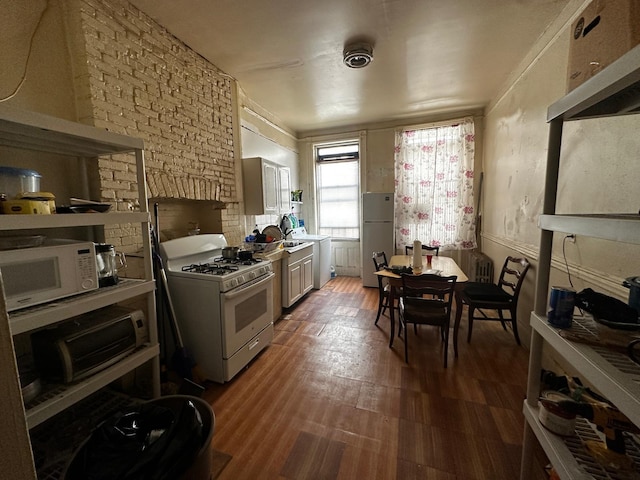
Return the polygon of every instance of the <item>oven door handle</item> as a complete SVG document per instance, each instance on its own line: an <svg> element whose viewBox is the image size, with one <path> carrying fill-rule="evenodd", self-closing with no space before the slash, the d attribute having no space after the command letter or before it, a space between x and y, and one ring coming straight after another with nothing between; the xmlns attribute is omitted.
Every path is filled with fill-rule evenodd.
<svg viewBox="0 0 640 480"><path fill-rule="evenodd" d="M256 288L271 280L275 275L272 271L270 273L258 278L231 291L223 294L226 299L231 300L241 295L245 294L248 289Z"/></svg>

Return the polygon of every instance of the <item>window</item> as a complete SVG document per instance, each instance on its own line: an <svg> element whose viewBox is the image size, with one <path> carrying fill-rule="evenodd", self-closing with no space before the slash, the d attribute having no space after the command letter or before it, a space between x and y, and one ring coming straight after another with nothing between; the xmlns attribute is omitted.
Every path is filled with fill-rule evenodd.
<svg viewBox="0 0 640 480"><path fill-rule="evenodd" d="M427 245L439 246L443 249L470 249L476 247L475 232L475 216L473 198L474 132L473 119L469 118L454 124L407 130L396 132L395 163L396 190L395 195L396 243L399 248L412 243L416 239Z"/></svg>
<svg viewBox="0 0 640 480"><path fill-rule="evenodd" d="M359 142L345 142L340 144L320 145L315 147L316 165L316 179L319 234L329 235L336 239L359 239Z"/></svg>

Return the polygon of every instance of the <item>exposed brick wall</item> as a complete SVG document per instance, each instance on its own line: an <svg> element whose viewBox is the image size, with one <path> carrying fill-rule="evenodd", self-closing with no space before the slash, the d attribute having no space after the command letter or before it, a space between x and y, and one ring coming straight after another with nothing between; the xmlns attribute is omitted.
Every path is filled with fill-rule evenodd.
<svg viewBox="0 0 640 480"><path fill-rule="evenodd" d="M242 229L239 211L233 136L232 80L213 65L192 51L149 17L125 0L67 0L68 24L76 59L74 69L79 114L85 122L116 132L144 139L147 186L149 197L222 201L228 206L222 213L222 222L230 241L235 242ZM99 161L100 193L104 201L123 202L137 198L135 159L130 155L120 155ZM127 244L127 238L111 239L113 243ZM108 235L120 235L127 230L111 230Z"/></svg>

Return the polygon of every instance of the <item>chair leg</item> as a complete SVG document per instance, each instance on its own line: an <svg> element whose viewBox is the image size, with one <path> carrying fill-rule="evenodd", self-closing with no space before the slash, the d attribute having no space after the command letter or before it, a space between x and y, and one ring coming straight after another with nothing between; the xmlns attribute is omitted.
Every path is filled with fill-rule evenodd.
<svg viewBox="0 0 640 480"><path fill-rule="evenodd" d="M521 342L519 338L517 326L517 316L516 309L513 309L510 311L511 315L511 319L513 331L516 341L519 346L521 345Z"/></svg>
<svg viewBox="0 0 640 480"><path fill-rule="evenodd" d="M405 332L404 338L405 356L405 363L409 364L408 363L408 329L405 324L404 332Z"/></svg>
<svg viewBox="0 0 640 480"><path fill-rule="evenodd" d="M444 334L444 368L447 368L448 353L449 335L449 325L447 324L442 327L445 329Z"/></svg>
<svg viewBox="0 0 640 480"><path fill-rule="evenodd" d="M503 314L503 312L502 310L498 310L498 314L503 328L506 332L507 330L507 328Z"/></svg>
<svg viewBox="0 0 640 480"><path fill-rule="evenodd" d="M470 342L471 337L472 333L473 325L473 320L475 308L469 305L468 310L468 333L467 340L469 344Z"/></svg>
<svg viewBox="0 0 640 480"><path fill-rule="evenodd" d="M390 315L390 336L389 334L390 339L389 344L389 348L392 348L395 332L395 315ZM400 319L398 319L399 325L403 325Z"/></svg>
<svg viewBox="0 0 640 480"><path fill-rule="evenodd" d="M376 326L380 317L383 312L383 298L381 295L379 298L379 302L377 314L374 325L375 324Z"/></svg>

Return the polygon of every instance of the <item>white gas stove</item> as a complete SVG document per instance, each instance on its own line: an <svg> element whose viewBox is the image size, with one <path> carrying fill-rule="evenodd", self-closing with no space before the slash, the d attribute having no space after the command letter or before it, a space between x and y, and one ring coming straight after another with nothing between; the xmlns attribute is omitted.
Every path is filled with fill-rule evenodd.
<svg viewBox="0 0 640 480"><path fill-rule="evenodd" d="M186 345L193 353L196 361L208 379L221 383L230 380L270 343L273 337L273 277L272 266L269 260L253 259L249 261L231 260L222 257L222 248L228 245L223 234L204 234L169 240L160 244L160 250L167 272L170 293Z"/></svg>
<svg viewBox="0 0 640 480"><path fill-rule="evenodd" d="M199 278L206 281L219 282L219 292L226 292L249 283L272 272L271 261L258 259L245 260L235 259L227 259L222 256L222 248L228 245L223 234L206 234L184 237L160 243L160 248L167 272L169 276L181 276Z"/></svg>

